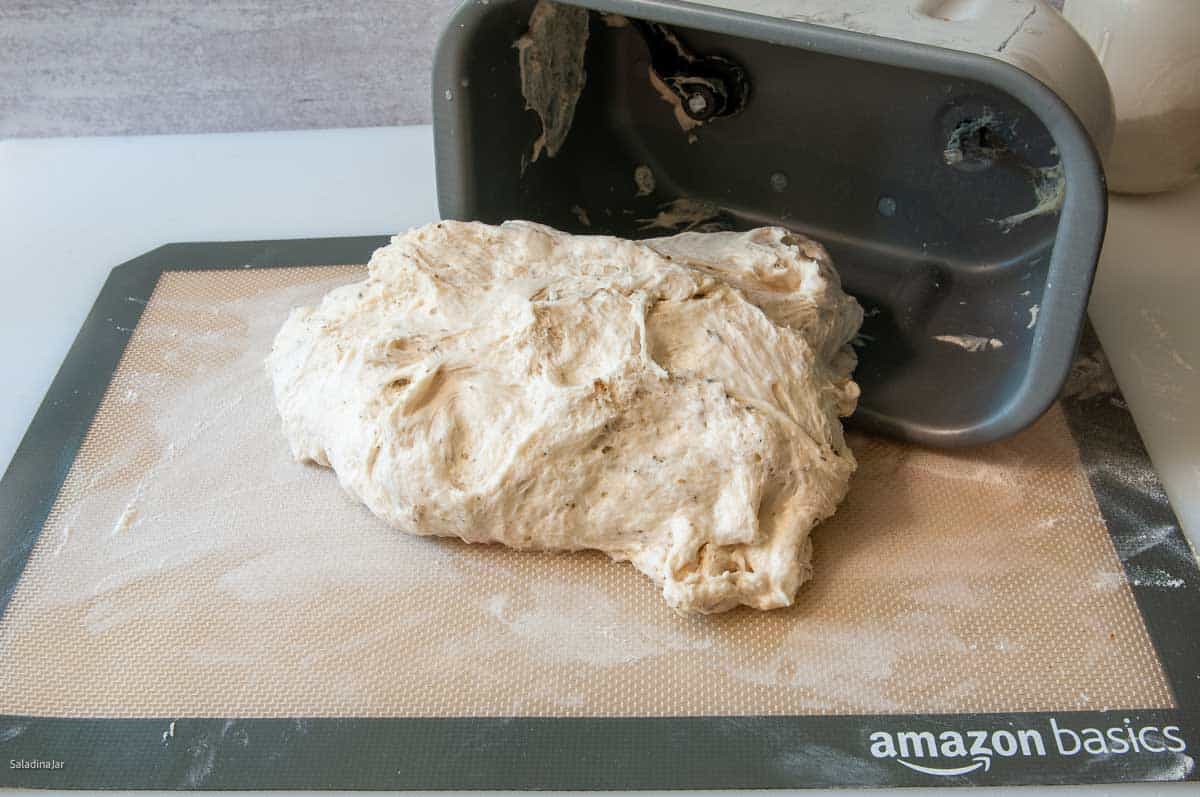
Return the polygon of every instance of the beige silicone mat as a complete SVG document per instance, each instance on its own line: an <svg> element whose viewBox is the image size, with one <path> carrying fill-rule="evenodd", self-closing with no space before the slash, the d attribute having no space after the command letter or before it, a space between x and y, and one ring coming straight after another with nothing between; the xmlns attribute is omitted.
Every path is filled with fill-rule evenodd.
<svg viewBox="0 0 1200 797"><path fill-rule="evenodd" d="M792 610L685 619L670 612L646 578L599 555L540 555L400 535L343 495L332 472L292 462L281 437L262 361L287 310L363 274L362 266L165 273L152 296L0 626L0 714L75 716L630 716L1049 711L1170 707L1173 701L1057 407L1015 440L968 452L937 452L854 435L851 441L861 464L843 509L816 531L815 575Z"/></svg>

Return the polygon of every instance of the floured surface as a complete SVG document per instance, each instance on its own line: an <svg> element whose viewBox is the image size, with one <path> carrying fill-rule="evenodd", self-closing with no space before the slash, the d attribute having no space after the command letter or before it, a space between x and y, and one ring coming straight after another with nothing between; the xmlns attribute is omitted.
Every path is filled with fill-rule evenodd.
<svg viewBox="0 0 1200 797"><path fill-rule="evenodd" d="M262 358L289 307L315 301L332 287L362 278L362 267L311 268L167 273L150 303L0 626L0 713L57 716L493 716L702 715L1029 711L1171 706L1171 698L1058 409L1014 440L971 452L937 452L851 435L860 466L842 509L814 533L816 576L801 592L796 609L683 619L672 612L645 578L596 554L539 554L407 536L391 530L345 496L328 470L292 463L279 430Z"/></svg>

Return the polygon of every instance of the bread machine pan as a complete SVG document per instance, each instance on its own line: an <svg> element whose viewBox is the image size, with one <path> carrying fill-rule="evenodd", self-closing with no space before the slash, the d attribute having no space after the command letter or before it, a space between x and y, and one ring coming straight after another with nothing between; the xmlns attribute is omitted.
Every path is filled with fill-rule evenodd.
<svg viewBox="0 0 1200 797"><path fill-rule="evenodd" d="M1111 107L1102 73L1090 107L1075 90L1075 112L1061 95L1009 60L757 13L661 0L600 0L564 6L530 0L472 0L459 8L440 39L432 78L439 205L443 217L497 222L520 217L578 233L603 233L636 238L692 231L782 224L826 244L847 288L867 311L858 346L862 400L852 422L861 427L940 447L980 444L1010 435L1031 423L1051 404L1067 375L1082 323L1105 223L1106 197L1100 160L1082 116L1098 141L1109 134ZM1033 0L1023 24L1056 12ZM1034 41L1019 26L996 50L1002 53L1015 39ZM918 2L914 12L948 4Z"/></svg>

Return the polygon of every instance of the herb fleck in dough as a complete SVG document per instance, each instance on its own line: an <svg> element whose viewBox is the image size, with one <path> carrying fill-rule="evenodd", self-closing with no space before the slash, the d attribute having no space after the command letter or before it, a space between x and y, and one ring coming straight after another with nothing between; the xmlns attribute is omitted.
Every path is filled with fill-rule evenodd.
<svg viewBox="0 0 1200 797"><path fill-rule="evenodd" d="M743 604L763 610L788 606L811 571L811 530L841 502L855 465L838 420L853 411L858 397L851 340L861 324L862 308L844 292L822 246L778 227L741 232L689 233L637 242L602 236L572 236L528 221L492 225L447 221L400 234L371 257L368 280L331 291L319 306L294 309L278 334L267 362L285 432L295 458L331 467L344 488L392 526L407 532L529 549L598 550L633 565L660 586L665 601L679 611L713 613Z"/></svg>

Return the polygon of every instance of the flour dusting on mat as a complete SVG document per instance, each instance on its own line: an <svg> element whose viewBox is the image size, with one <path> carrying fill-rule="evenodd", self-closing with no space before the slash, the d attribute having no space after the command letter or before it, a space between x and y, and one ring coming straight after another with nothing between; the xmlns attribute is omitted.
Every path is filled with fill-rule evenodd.
<svg viewBox="0 0 1200 797"><path fill-rule="evenodd" d="M291 461L262 361L288 310L366 276L363 266L166 272L158 283L0 624L0 714L57 717L164 717L155 738L173 717L399 717L847 715L887 712L964 713L1171 707L1173 703L1060 410L1053 409L1026 432L991 447L943 453L852 433L859 470L843 508L814 534L820 569L792 610L680 618L641 575L598 554L542 554L398 534L345 495L331 472ZM565 640L539 634L534 620L556 612ZM110 533L133 497L139 514L123 535ZM1127 554L1162 542L1153 533L1132 543Z"/></svg>

